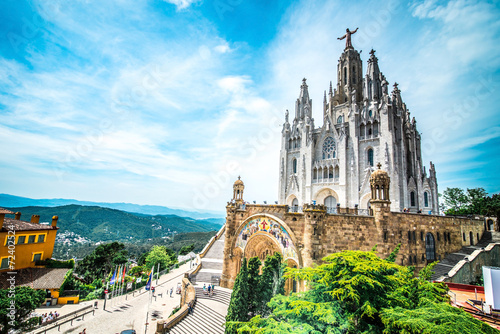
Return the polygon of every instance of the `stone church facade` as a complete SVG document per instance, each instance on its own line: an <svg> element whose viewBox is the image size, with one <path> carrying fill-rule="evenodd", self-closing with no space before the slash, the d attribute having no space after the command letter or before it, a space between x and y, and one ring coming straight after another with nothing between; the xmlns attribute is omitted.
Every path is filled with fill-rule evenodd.
<svg viewBox="0 0 500 334"><path fill-rule="evenodd" d="M436 173L431 162L428 176L421 159L420 138L415 119L411 119L396 83L389 95L387 81L380 71L375 54L371 51L366 76L362 76L362 64L359 53L348 45L339 60L336 89L330 89L323 102L323 127L315 128L312 116L312 104L304 78L295 108L295 114L291 124L287 111L282 133L282 146L280 154L280 175L279 204L273 205L250 204L244 200L244 182L239 179L234 183L232 199L226 207L227 213L224 231L224 259L220 284L224 287L232 288L243 259L257 256L263 261L268 254L280 252L288 266L301 268L321 263L324 256L345 250L371 250L376 244L378 254L385 258L401 243L396 262L402 265L412 265L418 268L458 251L465 245L475 245L482 236L485 229L483 220L439 216ZM306 290L305 283L288 280L285 287L286 292Z"/></svg>
<svg viewBox="0 0 500 334"><path fill-rule="evenodd" d="M421 150L421 138L415 118L410 117L410 113L402 99L397 83L394 84L392 92L388 91L388 82L380 70L375 52L371 50L365 75L363 77L363 65L359 52L349 45L340 56L337 69L337 83L334 90L330 82L328 94L325 90L323 105L323 125L315 129L315 123L312 117L312 104L305 78L302 83L299 96L295 104L295 113L292 121L287 110L283 126L280 158L279 203L295 207L299 210L304 203L324 204L329 211L334 211L338 202L343 206L353 207L357 205L364 211L369 208L370 193L369 178L376 164L380 162L391 178L391 210L402 211L405 207L411 212L439 213L437 180L434 166L431 161L428 173L423 164Z"/></svg>

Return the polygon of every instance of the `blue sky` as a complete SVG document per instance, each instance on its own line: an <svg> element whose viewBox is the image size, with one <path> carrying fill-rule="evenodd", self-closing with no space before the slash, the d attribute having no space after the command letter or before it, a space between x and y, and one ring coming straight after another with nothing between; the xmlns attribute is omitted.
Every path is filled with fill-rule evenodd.
<svg viewBox="0 0 500 334"><path fill-rule="evenodd" d="M344 41L337 41L347 27L360 29L353 37L353 46L362 52L364 67L371 47L376 49L380 67L390 84L399 83L403 98L417 122L423 141L423 157L426 167L432 160L436 165L440 192L447 187L485 187L489 193L500 192L500 46L500 4L494 1L388 1L281 1L215 0L20 1L11 0L0 3L0 146L2 153L0 168L0 192L35 198L71 198L83 200L161 205L191 209L222 211L232 194L232 184L240 173L246 185L245 199L260 201L277 199L280 134L285 109L292 109L303 77L307 77L317 126L321 125L322 93L335 78L337 61L344 47Z"/></svg>

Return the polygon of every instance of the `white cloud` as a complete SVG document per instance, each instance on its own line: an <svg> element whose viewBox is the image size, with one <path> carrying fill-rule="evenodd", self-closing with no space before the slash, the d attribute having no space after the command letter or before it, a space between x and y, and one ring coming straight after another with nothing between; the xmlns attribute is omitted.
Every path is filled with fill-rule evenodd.
<svg viewBox="0 0 500 334"><path fill-rule="evenodd" d="M162 0L168 3L173 4L176 6L177 6L177 10L181 10L186 8L190 6L194 3L197 3L201 1L202 0Z"/></svg>

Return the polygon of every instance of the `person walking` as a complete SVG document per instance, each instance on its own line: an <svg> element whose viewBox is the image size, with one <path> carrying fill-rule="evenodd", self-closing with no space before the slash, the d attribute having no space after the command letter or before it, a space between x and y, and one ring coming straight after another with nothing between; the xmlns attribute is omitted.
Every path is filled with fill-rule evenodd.
<svg viewBox="0 0 500 334"><path fill-rule="evenodd" d="M211 296L211 286L209 283L208 288L208 295Z"/></svg>
<svg viewBox="0 0 500 334"><path fill-rule="evenodd" d="M206 296L207 287L206 289L206 284L204 284L203 288L203 292Z"/></svg>

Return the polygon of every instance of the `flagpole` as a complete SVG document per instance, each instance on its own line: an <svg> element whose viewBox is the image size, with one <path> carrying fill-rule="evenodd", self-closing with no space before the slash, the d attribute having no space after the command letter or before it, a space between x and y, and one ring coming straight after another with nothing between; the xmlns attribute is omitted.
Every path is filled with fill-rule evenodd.
<svg viewBox="0 0 500 334"><path fill-rule="evenodd" d="M112 277L112 281L113 291L111 291L111 299L110 297L111 307L115 306L114 305L114 296L116 285L116 279L117 279L116 275L118 267L119 266L115 266L115 270L113 275Z"/></svg>
<svg viewBox="0 0 500 334"><path fill-rule="evenodd" d="M147 312L146 317L145 328L145 332L143 333L147 334L148 321L149 315L149 310L152 298L151 295L151 285L153 280L154 272L154 264L153 266L150 275L150 276L146 285L146 289L149 290L149 294Z"/></svg>
<svg viewBox="0 0 500 334"><path fill-rule="evenodd" d="M159 273L160 263L158 263L157 276L156 282L156 286L158 286Z"/></svg>
<svg viewBox="0 0 500 334"><path fill-rule="evenodd" d="M124 264L123 272L122 277L121 295L121 300L123 303L123 296L124 286L126 282L125 283L126 268L126 264ZM126 290L125 291L126 293Z"/></svg>

